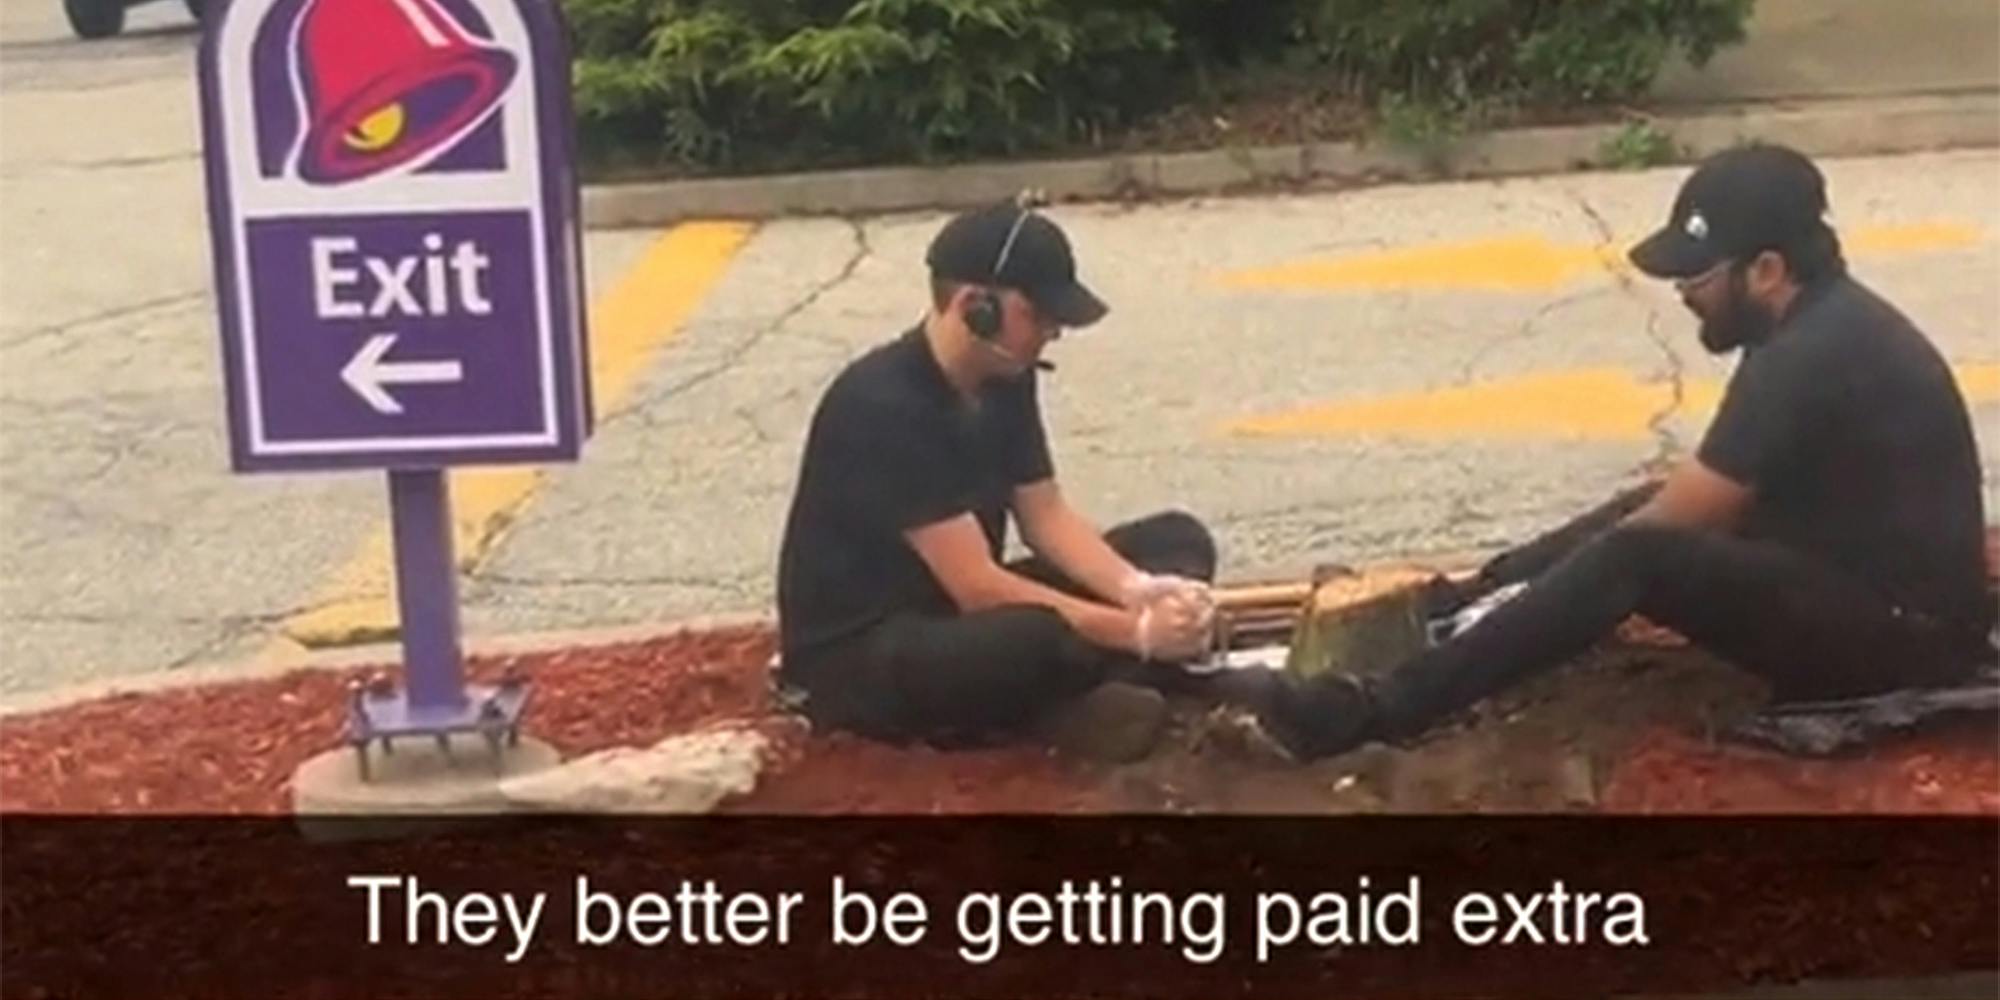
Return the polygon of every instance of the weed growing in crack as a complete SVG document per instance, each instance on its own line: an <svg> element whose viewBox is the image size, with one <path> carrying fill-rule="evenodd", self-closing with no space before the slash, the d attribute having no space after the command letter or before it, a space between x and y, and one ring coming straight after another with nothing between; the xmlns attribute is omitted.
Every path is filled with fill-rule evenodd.
<svg viewBox="0 0 2000 1000"><path fill-rule="evenodd" d="M1649 121L1633 121L1626 124L1616 133L1600 144L1599 158L1605 165L1622 170L1644 169L1672 162L1683 152L1671 134Z"/></svg>

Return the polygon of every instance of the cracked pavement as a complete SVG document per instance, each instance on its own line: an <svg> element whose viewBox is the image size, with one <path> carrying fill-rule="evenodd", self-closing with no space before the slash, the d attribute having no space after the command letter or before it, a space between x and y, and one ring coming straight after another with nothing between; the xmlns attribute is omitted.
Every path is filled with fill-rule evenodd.
<svg viewBox="0 0 2000 1000"><path fill-rule="evenodd" d="M1698 441L1702 417L1688 408L1688 387L1726 377L1730 363L1704 355L1672 290L1602 266L1545 291L1443 288L1239 289L1219 279L1240 270L1527 234L1565 245L1624 247L1663 219L1681 169L1051 210L1076 242L1084 276L1114 307L1106 323L1055 344L1043 399L1067 493L1105 525L1173 505L1193 510L1218 531L1226 575L1239 578L1305 572L1314 562L1466 557L1517 540L1601 499ZM387 513L381 476L367 473L240 477L228 473L191 76L194 37L173 5L135 8L128 36L92 46L67 38L53 4L0 9L0 110L9 138L0 152L0 224L9 234L0 281L0 491L6 536L0 574L0 694L249 654L306 604ZM804 432L819 390L844 362L914 323L925 305L922 250L944 217L915 213L866 219L804 218L762 225L572 466L555 466L460 584L464 629L472 635L659 622L701 613L769 610L779 535ZM1826 163L1840 225L1950 222L1978 229L1971 245L1856 258L1856 271L1912 314L1956 362L1998 363L2000 154L1987 150ZM1667 403L1631 437L1372 434L1232 435L1231 422L1346 400L1407 396L1588 368L1668 388ZM593 289L607 288L659 234L591 233L585 252ZM1976 408L1993 510L2000 414L1990 402Z"/></svg>

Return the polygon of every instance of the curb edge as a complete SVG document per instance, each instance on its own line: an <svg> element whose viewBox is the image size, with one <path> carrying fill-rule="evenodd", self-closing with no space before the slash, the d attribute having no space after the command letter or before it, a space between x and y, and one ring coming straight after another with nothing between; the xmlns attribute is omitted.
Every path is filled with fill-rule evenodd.
<svg viewBox="0 0 2000 1000"><path fill-rule="evenodd" d="M587 185L582 194L584 225L595 230L656 227L696 218L765 219L796 215L845 215L959 208L1036 188L1055 200L1080 201L1180 197L1266 191L1271 187L1464 180L1609 168L1599 148L1624 122L1505 129L1476 135L1456 150L1449 172L1430 171L1415 154L1355 140L1059 160L1015 161L931 167L887 167L804 173ZM1979 92L1701 106L1649 116L1680 148L1671 163L1685 163L1750 137L1786 142L1813 156L1854 156L2000 146L2000 89Z"/></svg>

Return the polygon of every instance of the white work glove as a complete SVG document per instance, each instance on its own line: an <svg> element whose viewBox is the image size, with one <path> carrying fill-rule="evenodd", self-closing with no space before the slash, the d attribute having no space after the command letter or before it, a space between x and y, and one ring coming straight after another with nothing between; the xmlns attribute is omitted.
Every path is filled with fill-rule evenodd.
<svg viewBox="0 0 2000 1000"><path fill-rule="evenodd" d="M1214 602L1208 587L1200 582L1178 577L1135 574L1121 590L1128 605L1138 611L1135 645L1142 660L1189 661L1204 655L1212 645Z"/></svg>
<svg viewBox="0 0 2000 1000"><path fill-rule="evenodd" d="M1120 601L1127 609L1140 609L1167 597L1176 597L1183 601L1212 613L1214 604L1211 588L1202 581L1178 576L1134 571L1120 585Z"/></svg>
<svg viewBox="0 0 2000 1000"><path fill-rule="evenodd" d="M1198 616L1156 604L1144 608L1139 612L1136 629L1138 654L1143 661L1183 662L1194 660L1205 654L1211 645L1211 631Z"/></svg>

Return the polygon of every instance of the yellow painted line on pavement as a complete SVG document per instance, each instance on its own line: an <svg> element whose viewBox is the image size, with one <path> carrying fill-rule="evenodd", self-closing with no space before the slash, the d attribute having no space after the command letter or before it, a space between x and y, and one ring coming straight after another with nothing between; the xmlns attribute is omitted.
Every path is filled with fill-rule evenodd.
<svg viewBox="0 0 2000 1000"><path fill-rule="evenodd" d="M1929 222L1892 226L1863 226L1842 237L1844 251L1851 255L1864 256L1933 251L1966 247L1978 243L1983 233L1978 227L1956 222Z"/></svg>
<svg viewBox="0 0 2000 1000"><path fill-rule="evenodd" d="M1559 243L1537 233L1511 233L1471 240L1430 243L1327 259L1309 259L1224 273L1216 280L1227 289L1280 291L1413 290L1552 292L1592 273L1637 273L1626 258L1628 245ZM1904 254L1963 248L1978 243L1984 234L1978 227L1957 222L1934 222L1860 226L1842 236L1844 248L1850 257Z"/></svg>
<svg viewBox="0 0 2000 1000"><path fill-rule="evenodd" d="M1961 392L1966 398L1968 405L1977 405L2000 402L2000 364L1975 364L1971 365L1954 366L1954 372Z"/></svg>
<svg viewBox="0 0 2000 1000"><path fill-rule="evenodd" d="M1611 250L1587 245L1559 244L1529 232L1460 242L1435 243L1323 260L1309 260L1227 274L1221 279L1224 286L1240 289L1298 290L1347 290L1456 289L1510 291L1552 291L1584 274L1622 265Z"/></svg>
<svg viewBox="0 0 2000 1000"><path fill-rule="evenodd" d="M1610 441L1642 440L1650 436L1650 421L1673 406L1673 389L1669 384L1641 382L1629 372L1614 368L1579 368L1537 374L1439 390L1335 402L1235 421L1225 426L1225 434L1246 437L1318 437L1373 436L1427 439L1526 438ZM1953 373L1969 405L2000 401L2000 363L1976 363L1954 366ZM1706 420L1718 406L1724 385L1716 380L1698 380L1685 384L1679 409L1692 419Z"/></svg>
<svg viewBox="0 0 2000 1000"><path fill-rule="evenodd" d="M592 304L589 315L590 359L594 407L600 415L622 403L659 349L675 335L721 277L753 228L733 221L682 224L663 234L602 298ZM381 641L397 634L398 614L394 603L391 537L386 523L378 527L320 589L307 610L284 621L267 656L308 648ZM535 466L459 467L448 472L456 559L461 572L478 565L543 480L544 470Z"/></svg>

